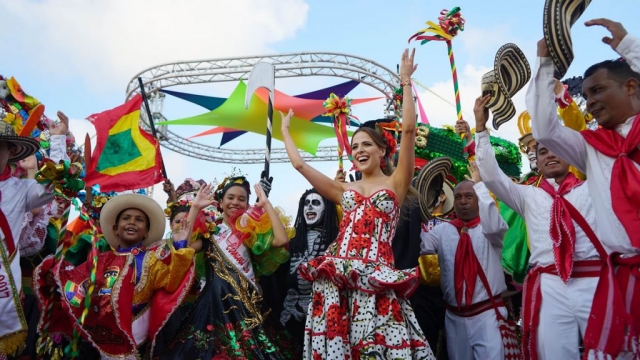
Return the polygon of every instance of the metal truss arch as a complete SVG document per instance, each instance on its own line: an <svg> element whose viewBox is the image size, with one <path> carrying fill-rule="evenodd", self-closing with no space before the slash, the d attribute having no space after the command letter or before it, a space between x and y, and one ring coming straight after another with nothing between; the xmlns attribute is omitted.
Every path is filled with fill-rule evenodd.
<svg viewBox="0 0 640 360"><path fill-rule="evenodd" d="M149 101L154 122L165 121L162 111L165 94L158 90L183 85L247 80L254 65L262 60L274 64L276 78L288 78L308 76L325 76L338 77L358 81L379 91L388 98L400 81L398 74L371 60L347 54L333 53L302 52L281 54L180 62L164 64L147 69L134 76L127 86L126 97L128 99L140 92L138 77L142 78ZM264 160L264 149L226 149L188 140L159 125L160 140L163 147L191 157L215 162L244 164L259 163ZM319 147L316 156L303 152L303 157L308 161L326 161L337 160L337 146ZM288 158L284 149L272 149L271 162L287 162ZM143 126L148 127L148 117L142 112ZM388 100L387 109L391 106Z"/></svg>

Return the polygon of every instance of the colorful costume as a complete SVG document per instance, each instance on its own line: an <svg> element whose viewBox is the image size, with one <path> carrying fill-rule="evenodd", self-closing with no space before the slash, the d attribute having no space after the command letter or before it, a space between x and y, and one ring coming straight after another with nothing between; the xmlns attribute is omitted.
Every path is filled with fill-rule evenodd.
<svg viewBox="0 0 640 360"><path fill-rule="evenodd" d="M486 275L491 292L497 298L493 299L500 305L499 312L506 318L507 311L503 306L500 294L506 290L503 272L500 263L503 236L507 229L507 225L500 216L493 200L483 183L473 185L478 197L479 217L465 224L459 219L438 225L422 237L421 254L438 254L441 272L441 284L447 306L445 321L447 336L447 346L449 359L504 359L505 352L496 314L487 290L480 280L479 272L483 271ZM477 257L481 271L472 266L471 256Z"/></svg>
<svg viewBox="0 0 640 360"><path fill-rule="evenodd" d="M282 248L270 248L271 240L263 235L271 233L270 219L258 208L250 208L246 211L237 210L229 220L231 224L221 222L216 230L205 243L204 253L206 274L205 285L192 307L169 343L159 345L155 352L160 359L176 360L244 358L251 359L280 359L292 357L287 352L290 346L287 342L286 333L270 331L270 322L266 321L269 311L263 304L261 291L256 284L257 277L264 274L270 274L282 263L288 259L288 252ZM223 193L231 186L242 186L250 195L248 182L242 177L226 179L217 193L218 201L222 201ZM280 220L286 223L285 218L281 216Z"/></svg>
<svg viewBox="0 0 640 360"><path fill-rule="evenodd" d="M19 179L11 176L11 170L8 164L0 176L0 227L1 233L0 254L0 355L16 355L24 346L27 329L27 321L24 315L20 298L20 293L22 289L22 280L20 264L20 253L18 242L21 236L23 218L26 212L34 208L40 207L52 201L51 193L33 179ZM16 136L13 128L4 121L0 121L0 140L16 144L17 148L16 155L10 158L8 162L16 162L36 152L38 148L38 143L32 139ZM65 147L56 145L65 143L65 136L53 136L51 140L55 148L59 150ZM52 152L52 156L56 162L66 156L63 150Z"/></svg>
<svg viewBox="0 0 640 360"><path fill-rule="evenodd" d="M127 194L114 197L105 206L101 214L102 227L115 222L118 212L130 208L139 208L150 218L150 230L146 241L130 248L119 248L112 228L103 228L105 237L114 250L98 254L94 291L89 295L93 262L88 261L76 267L65 259L55 265L52 257L46 258L34 273L35 285L41 308L47 308L50 299L49 288L44 282L44 276L50 269L54 273L55 281L62 294L59 298L60 305L54 304L50 332L72 336L72 324L78 323L81 336L96 348L103 358L136 359L144 355L151 348L160 329L183 299L192 283L194 276L193 258L194 250L190 248L174 250L161 240L154 243L152 239L161 239L164 229L164 217L161 208L150 198L137 194ZM84 306L86 296L91 296L89 308ZM79 320L83 312L89 310L83 323Z"/></svg>
<svg viewBox="0 0 640 360"><path fill-rule="evenodd" d="M419 282L418 270L401 271L393 268L394 260L391 245L399 218L400 211L395 193L385 189L376 192L367 197L353 190L344 191L342 198L342 207L344 214L338 237L330 246L324 255L300 266L302 276L313 283L313 299L308 311L305 332L305 349L304 354L306 359L356 359L371 356L408 359L434 359L433 354L421 331L407 298L412 294Z"/></svg>
<svg viewBox="0 0 640 360"><path fill-rule="evenodd" d="M534 121L534 135L553 152L586 173L589 180L589 191L595 212L598 227L602 229L599 240L610 255L606 260L601 273L585 335L585 350L589 356L615 357L624 352L630 352L636 357L640 355L638 340L640 332L640 309L637 305L640 300L640 287L636 279L640 266L640 219L638 215L640 201L638 189L640 182L640 152L637 147L640 142L640 116L633 115L614 129L587 130L580 133L564 127L560 124L553 108L552 98L548 94L552 92L554 66L551 58L539 58L526 100ZM625 58L633 71L640 72L640 39L627 33L615 50Z"/></svg>

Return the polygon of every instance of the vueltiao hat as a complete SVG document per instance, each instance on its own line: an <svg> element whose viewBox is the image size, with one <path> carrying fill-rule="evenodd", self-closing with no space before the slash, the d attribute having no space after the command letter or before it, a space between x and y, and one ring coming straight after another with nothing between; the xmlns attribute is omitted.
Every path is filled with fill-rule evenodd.
<svg viewBox="0 0 640 360"><path fill-rule="evenodd" d="M590 4L591 0L546 0L545 3L543 19L543 28L544 38L555 67L554 77L558 79L562 79L566 73L570 65L574 58L570 29Z"/></svg>
<svg viewBox="0 0 640 360"><path fill-rule="evenodd" d="M491 94L491 99L487 105L493 115L493 126L496 130L503 124L515 116L516 110L511 98L528 82L531 76L531 71L528 61L519 47L512 43L508 43L500 47L495 57L493 70L483 75L482 80L482 86L483 96L487 94Z"/></svg>
<svg viewBox="0 0 640 360"><path fill-rule="evenodd" d="M422 169L416 178L415 182L415 186L419 194L419 201L421 216L424 222L426 222L433 218L432 214L433 208L430 206L438 195L441 188L445 191L446 199L443 208L444 216L449 215L453 210L453 185L446 179L449 173L452 165L451 159L447 157L440 157L430 161Z"/></svg>
<svg viewBox="0 0 640 360"><path fill-rule="evenodd" d="M40 147L38 142L30 137L18 136L12 126L8 123L4 121L0 121L0 141L9 143L16 147L16 150L14 155L8 159L9 163L17 162L36 153Z"/></svg>
<svg viewBox="0 0 640 360"><path fill-rule="evenodd" d="M147 196L139 194L122 194L109 199L103 207L100 216L100 223L102 232L107 242L114 248L118 248L118 239L113 227L116 223L116 219L119 213L127 209L138 209L146 214L149 220L149 227L148 236L141 242L144 247L163 239L165 230L166 222L164 211L158 203L151 198Z"/></svg>

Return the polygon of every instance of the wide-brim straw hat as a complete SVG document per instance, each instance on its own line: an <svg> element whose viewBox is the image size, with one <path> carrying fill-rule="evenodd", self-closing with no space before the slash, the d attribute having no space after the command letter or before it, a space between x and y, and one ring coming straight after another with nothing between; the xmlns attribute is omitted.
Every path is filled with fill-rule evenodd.
<svg viewBox="0 0 640 360"><path fill-rule="evenodd" d="M29 137L19 136L16 134L14 128L8 123L4 121L0 121L0 141L12 144L16 149L15 154L8 159L9 163L17 162L35 154L40 147L39 143L35 140Z"/></svg>
<svg viewBox="0 0 640 360"><path fill-rule="evenodd" d="M550 54L555 66L555 72L554 77L561 80L565 75L574 58L572 42L570 30L573 25L583 13L592 0L546 0L544 9L543 20L543 28L544 38Z"/></svg>
<svg viewBox="0 0 640 360"><path fill-rule="evenodd" d="M113 228L116 223L116 217L123 211L127 209L137 209L145 213L149 220L149 229L148 236L141 242L144 247L163 239L166 225L166 220L164 212L161 206L151 198L147 196L139 194L122 194L112 198L104 205L100 214L100 227L105 238L112 248L118 248L118 238Z"/></svg>
<svg viewBox="0 0 640 360"><path fill-rule="evenodd" d="M446 195L446 199L443 208L443 216L449 215L453 210L453 200L454 202L453 185L447 180L446 180L452 165L451 159L447 157L440 157L430 161L422 169L416 178L415 183L415 187L419 194L419 201L421 216L424 222L430 221L433 217L432 213L433 209L430 205L434 202L435 197L439 196L439 189L443 189Z"/></svg>
<svg viewBox="0 0 640 360"><path fill-rule="evenodd" d="M493 128L497 130L500 126L514 117L516 113L515 107L511 99L518 91L522 89L529 80L531 76L531 70L528 61L519 47L512 43L509 43L502 46L497 53L494 62L494 69L482 76L482 84L483 96L487 94L491 94L491 99L487 105L493 115Z"/></svg>

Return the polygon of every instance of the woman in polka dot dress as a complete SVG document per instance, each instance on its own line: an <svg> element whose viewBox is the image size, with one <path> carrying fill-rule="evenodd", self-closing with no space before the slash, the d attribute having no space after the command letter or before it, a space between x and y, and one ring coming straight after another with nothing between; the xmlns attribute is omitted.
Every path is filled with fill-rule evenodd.
<svg viewBox="0 0 640 360"><path fill-rule="evenodd" d="M360 128L354 134L351 141L353 163L362 174L362 179L356 182L344 183L333 180L305 163L289 133L289 127L292 110L282 120L282 134L291 163L311 184L318 192L331 201L341 203L344 213L337 239L331 244L324 255L300 266L299 270L302 276L313 283L313 299L306 315L304 359L359 359L363 358L390 359L435 359L414 315L407 298L419 284L418 270L402 271L395 269L391 244L399 218L400 208L409 190L414 170L415 110L410 79L417 66L413 63L415 51L410 54L406 49L402 56L400 72L404 103L403 139L397 167L392 169L391 156L395 151L395 141L370 128Z"/></svg>

